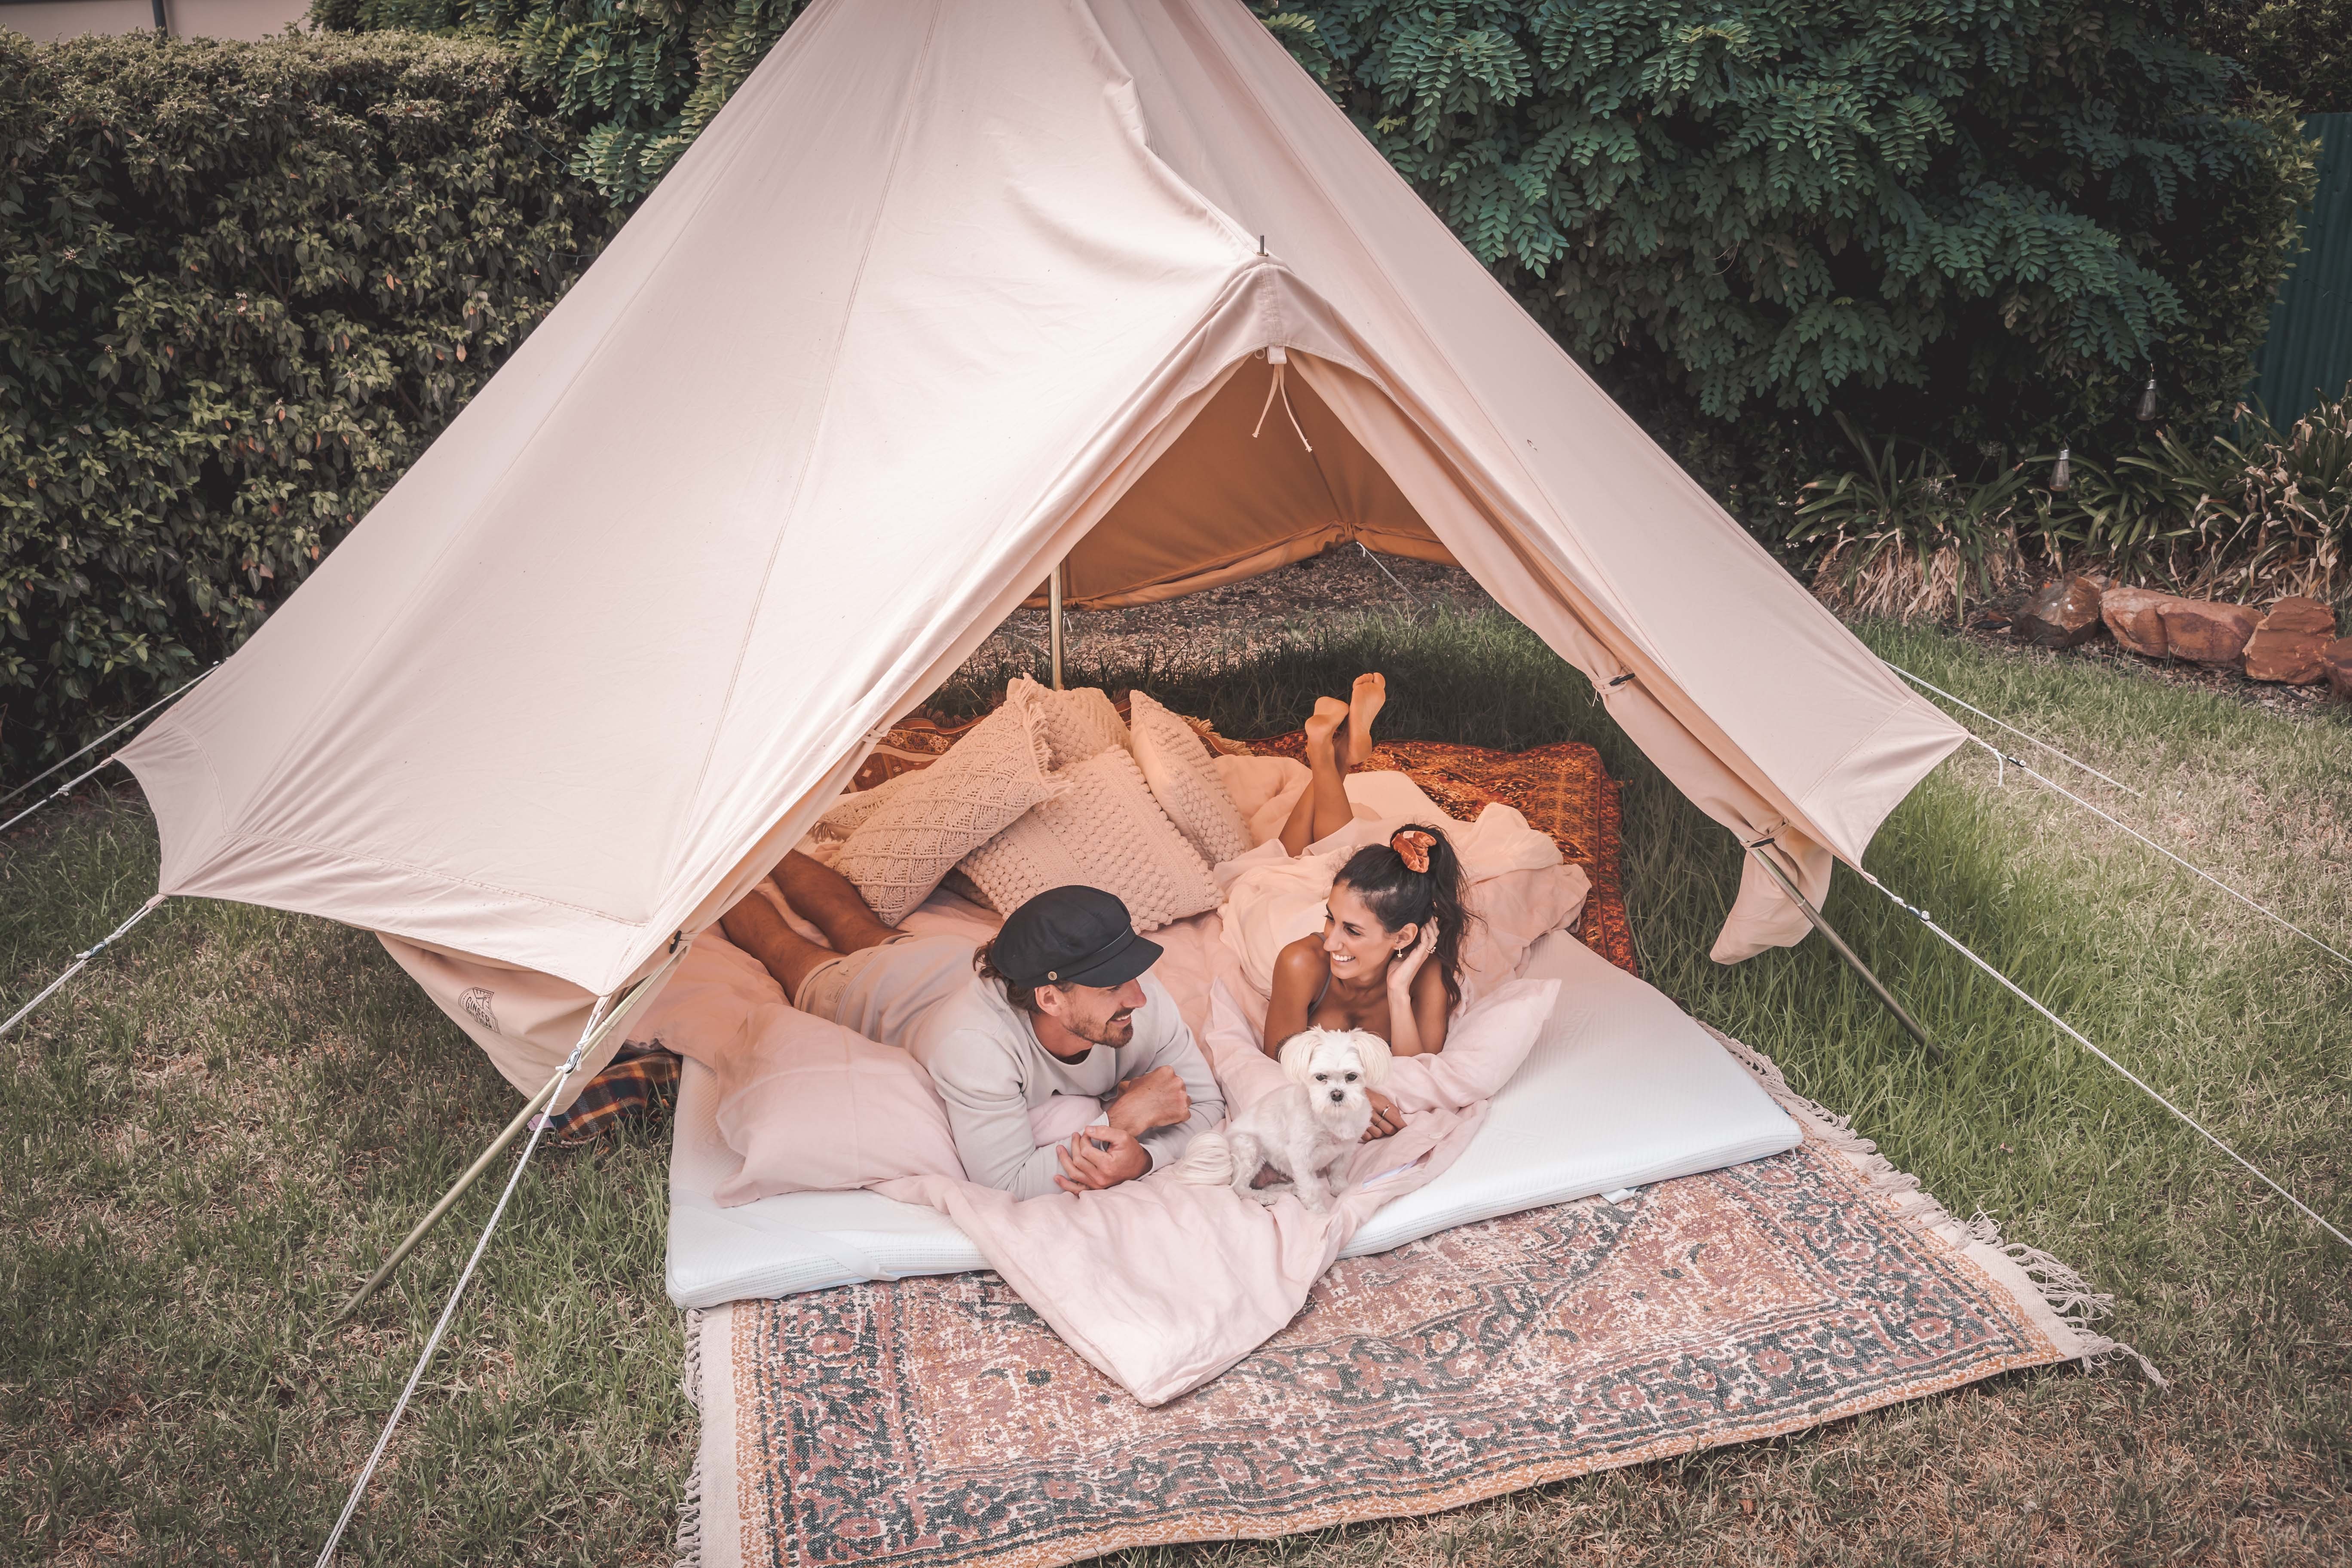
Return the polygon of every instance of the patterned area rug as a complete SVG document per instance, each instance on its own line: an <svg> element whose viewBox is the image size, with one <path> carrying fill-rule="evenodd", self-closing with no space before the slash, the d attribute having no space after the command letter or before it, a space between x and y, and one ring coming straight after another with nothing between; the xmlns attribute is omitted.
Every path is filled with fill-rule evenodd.
<svg viewBox="0 0 2352 1568"><path fill-rule="evenodd" d="M853 1287L698 1313L689 1329L688 1386L704 1413L704 1436L680 1537L681 1555L699 1568L888 1564L893 1568L1045 1568L1132 1545L1273 1536L1366 1519L1429 1513L1551 1479L1791 1431L2016 1369L2119 1352L2082 1325L2105 1301L2046 1256L2000 1245L1986 1221L1959 1225L1847 1129L1789 1090L1769 1063L1726 1041L1807 1128L1807 1142L1789 1153L1648 1188L1618 1203L1591 1199L1477 1224L1331 1268L1294 1323L1220 1379L1158 1409L1140 1408L1076 1356L992 1272Z"/></svg>

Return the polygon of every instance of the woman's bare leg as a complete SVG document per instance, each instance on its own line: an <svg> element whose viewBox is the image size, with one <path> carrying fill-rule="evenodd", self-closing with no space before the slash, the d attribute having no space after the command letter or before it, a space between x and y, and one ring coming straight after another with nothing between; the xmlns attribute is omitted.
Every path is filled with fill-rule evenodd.
<svg viewBox="0 0 2352 1568"><path fill-rule="evenodd" d="M720 925L730 942L756 956L784 988L788 999L795 997L808 974L825 962L849 952L878 945L897 933L877 920L850 882L835 871L796 850L788 852L772 875L792 908L823 930L832 946L821 946L797 934L765 897L756 889L723 915Z"/></svg>
<svg viewBox="0 0 2352 1568"><path fill-rule="evenodd" d="M1349 716L1344 733L1346 768L1351 770L1360 767L1370 759L1373 749L1372 722L1384 704L1386 693L1384 675L1373 672L1359 676L1352 685Z"/></svg>
<svg viewBox="0 0 2352 1568"><path fill-rule="evenodd" d="M1334 698L1321 698L1304 726L1311 783L1285 825L1280 837L1286 853L1297 856L1308 845L1339 830L1352 819L1353 812L1344 789L1344 769L1339 756L1334 734L1349 711L1346 704Z"/></svg>

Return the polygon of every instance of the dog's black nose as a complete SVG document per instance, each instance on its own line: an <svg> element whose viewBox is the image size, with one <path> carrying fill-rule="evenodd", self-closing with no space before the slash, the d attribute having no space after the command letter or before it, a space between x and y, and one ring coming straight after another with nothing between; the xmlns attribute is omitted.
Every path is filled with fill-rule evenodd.
<svg viewBox="0 0 2352 1568"><path fill-rule="evenodd" d="M1329 1098L1333 1103L1340 1103L1345 1100L1344 1092L1337 1089L1330 1091Z"/></svg>

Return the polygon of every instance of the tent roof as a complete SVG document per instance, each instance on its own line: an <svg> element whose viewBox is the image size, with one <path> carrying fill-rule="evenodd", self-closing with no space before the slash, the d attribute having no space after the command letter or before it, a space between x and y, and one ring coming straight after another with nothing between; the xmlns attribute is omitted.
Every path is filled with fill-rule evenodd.
<svg viewBox="0 0 2352 1568"><path fill-rule="evenodd" d="M163 889L303 910L608 992L740 894L845 779L880 726L941 679L1065 554L1099 596L1170 591L1292 558L1310 533L1454 558L1599 684L1629 732L1714 816L1813 857L1857 858L1883 815L1960 739L1778 567L1537 328L1236 0L817 0L545 321L387 496L245 647L126 752L161 820ZM1221 425L1220 391L1264 387L1279 350L1299 406L1346 435L1322 447L1323 512L1244 506L1185 450L1305 470Z"/></svg>

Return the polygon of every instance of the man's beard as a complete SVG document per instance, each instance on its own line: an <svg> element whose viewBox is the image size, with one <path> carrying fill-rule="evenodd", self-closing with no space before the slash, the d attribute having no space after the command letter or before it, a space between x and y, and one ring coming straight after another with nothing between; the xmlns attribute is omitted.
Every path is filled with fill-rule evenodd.
<svg viewBox="0 0 2352 1568"><path fill-rule="evenodd" d="M1118 1048L1131 1042L1134 1034L1133 1009L1127 1009L1114 1014L1094 1029L1081 1033L1078 1037L1095 1044Z"/></svg>

